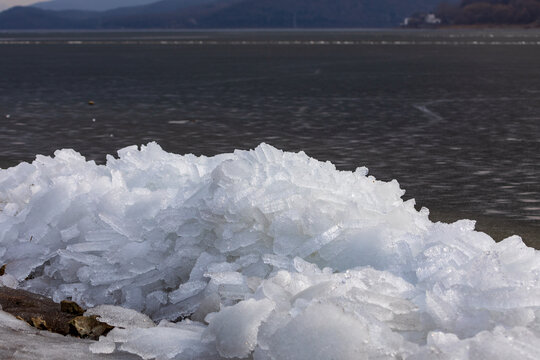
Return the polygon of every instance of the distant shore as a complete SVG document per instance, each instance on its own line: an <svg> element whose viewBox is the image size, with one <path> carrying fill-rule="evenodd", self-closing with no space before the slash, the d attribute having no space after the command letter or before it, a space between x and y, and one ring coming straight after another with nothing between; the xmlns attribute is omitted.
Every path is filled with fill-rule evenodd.
<svg viewBox="0 0 540 360"><path fill-rule="evenodd" d="M409 26L402 26L395 29L414 30L484 30L488 29L505 30L533 30L540 29L540 23L533 23L529 24L465 24L443 25L417 26L419 27Z"/></svg>
<svg viewBox="0 0 540 360"><path fill-rule="evenodd" d="M454 30L469 29L473 30L492 29L502 29L500 30L513 29L519 30L528 29L540 29L540 24L472 24L468 25L464 24L459 25L441 25L436 27L435 29L444 30Z"/></svg>

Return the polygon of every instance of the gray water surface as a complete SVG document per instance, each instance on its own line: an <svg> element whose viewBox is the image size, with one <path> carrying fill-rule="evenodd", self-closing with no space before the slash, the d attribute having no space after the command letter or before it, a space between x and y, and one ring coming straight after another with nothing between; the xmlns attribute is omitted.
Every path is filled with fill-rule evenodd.
<svg viewBox="0 0 540 360"><path fill-rule="evenodd" d="M382 180L396 179L418 205L456 214L473 214L540 230L540 31L529 30L463 31L296 31L150 32L0 33L0 166L7 167L62 148L74 148L89 158L103 163L106 154L128 145L158 141L167 151L210 155L255 146L263 141L286 150L303 151L321 160L330 160L343 170L366 165L371 174Z"/></svg>

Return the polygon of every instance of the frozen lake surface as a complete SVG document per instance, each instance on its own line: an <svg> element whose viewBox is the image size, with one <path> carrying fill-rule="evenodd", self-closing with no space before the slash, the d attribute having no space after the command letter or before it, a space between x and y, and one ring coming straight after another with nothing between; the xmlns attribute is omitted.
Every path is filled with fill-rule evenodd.
<svg viewBox="0 0 540 360"><path fill-rule="evenodd" d="M540 65L540 31L485 31L280 31L180 32L0 33L0 165L5 168L61 148L72 148L101 163L120 147L156 141L170 152L213 155L239 148L252 148L263 141L285 150L303 151L319 159L333 161L341 170L367 166L372 174L382 180L398 179L407 192L406 198L415 197L418 204L439 211L443 218L479 217L482 229L502 227L500 239L515 232L524 233L529 244L540 227Z"/></svg>

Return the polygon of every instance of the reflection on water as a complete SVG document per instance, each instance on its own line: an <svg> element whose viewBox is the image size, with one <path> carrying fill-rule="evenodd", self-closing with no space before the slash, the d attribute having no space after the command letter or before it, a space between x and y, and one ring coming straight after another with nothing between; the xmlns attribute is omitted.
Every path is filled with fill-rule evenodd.
<svg viewBox="0 0 540 360"><path fill-rule="evenodd" d="M51 154L55 148L73 147L91 159L103 161L105 155L127 145L158 141L167 151L209 155L254 146L263 141L288 150L302 150L317 158L331 161L344 170L366 165L377 178L388 180L396 177L418 204L518 220L540 227L540 62L540 31L391 31L233 32L29 33L0 33L0 164L5 167L33 159L36 153Z"/></svg>

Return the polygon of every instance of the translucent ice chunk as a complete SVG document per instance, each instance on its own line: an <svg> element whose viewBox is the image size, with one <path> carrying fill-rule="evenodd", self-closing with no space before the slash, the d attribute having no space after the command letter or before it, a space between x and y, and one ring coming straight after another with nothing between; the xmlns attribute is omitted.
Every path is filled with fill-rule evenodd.
<svg viewBox="0 0 540 360"><path fill-rule="evenodd" d="M239 303L231 307L226 308L217 313L209 314L206 319L209 324L204 336L207 342L216 341L216 347L221 356L228 358L232 358L237 357L242 358L247 356L256 347L258 329L262 321L266 319L274 308L274 304L267 299L258 301L251 299Z"/></svg>
<svg viewBox="0 0 540 360"><path fill-rule="evenodd" d="M191 281L186 283L179 286L178 289L174 291L169 294L169 300L173 303L177 303L195 295L202 291L206 287L207 283L203 281Z"/></svg>
<svg viewBox="0 0 540 360"><path fill-rule="evenodd" d="M130 329L131 328L145 328L154 327L155 323L147 316L138 312L133 310L111 305L99 305L86 311L85 316L97 315L100 321L104 322L112 326Z"/></svg>

